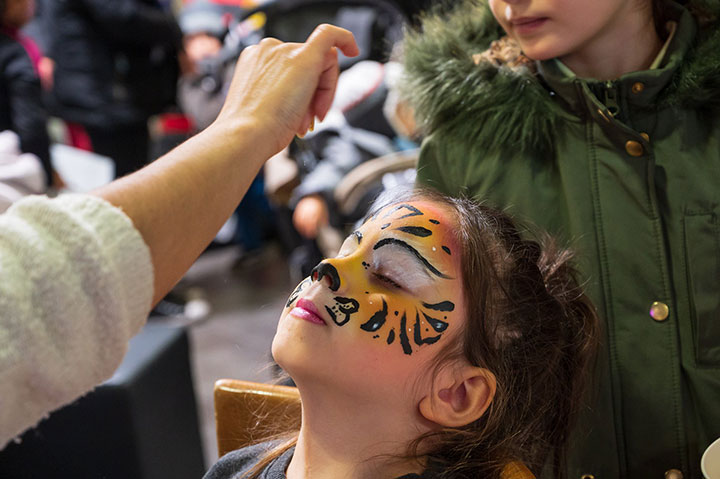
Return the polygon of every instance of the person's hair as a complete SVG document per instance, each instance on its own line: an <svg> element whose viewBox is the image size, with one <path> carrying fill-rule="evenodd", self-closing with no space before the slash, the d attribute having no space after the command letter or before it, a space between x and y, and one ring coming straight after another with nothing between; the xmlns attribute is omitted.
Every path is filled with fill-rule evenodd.
<svg viewBox="0 0 720 479"><path fill-rule="evenodd" d="M454 359L462 358L493 373L497 381L497 389L491 405L479 420L460 428L447 428L426 434L409 445L408 458L426 456L436 478L499 478L503 468L510 462L519 461L538 474L550 456L552 472L563 478L566 445L573 420L581 404L598 341L598 320L593 307L578 285L575 272L569 262L572 255L568 250L560 250L547 238L544 243L523 239L520 232L507 214L469 199L449 197L428 189L420 188L381 196L367 217L388 205L417 200L429 200L449 207L456 221L454 230L461 254L462 281L467 315L465 330L438 352L436 368ZM295 444L292 438L274 449L245 477L254 478L275 458Z"/></svg>
<svg viewBox="0 0 720 479"><path fill-rule="evenodd" d="M447 428L421 438L413 445L416 452L424 441L433 446L427 455L430 463L438 466L437 477L500 477L501 471L511 461L521 461L537 475L548 460L555 477L564 477L564 465L567 441L575 418L584 401L585 392L599 341L599 322L594 308L578 283L577 274L570 262L572 254L569 250L559 249L548 235L541 242L525 239L511 218L503 212L470 199L449 197L427 190L416 190L409 193L408 199L426 199L447 205L453 212L456 220L455 232L460 249L463 288L467 314L465 330L457 342L446 345L438 357L438 367L448 360L463 357L474 365L488 369L496 376L497 388L492 404L480 419L462 428Z"/></svg>

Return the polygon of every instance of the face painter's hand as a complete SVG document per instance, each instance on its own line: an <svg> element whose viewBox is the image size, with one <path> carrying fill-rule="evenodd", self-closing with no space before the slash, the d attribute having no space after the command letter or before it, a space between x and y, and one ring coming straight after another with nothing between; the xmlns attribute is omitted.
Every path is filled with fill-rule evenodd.
<svg viewBox="0 0 720 479"><path fill-rule="evenodd" d="M239 58L226 101L215 123L229 122L252 123L253 129L258 132L257 148L269 148L267 152L268 157L278 152L290 142L295 134L305 134L315 116L322 120L331 106L339 73L337 53L338 48L347 56L355 56L360 52L350 31L329 25L321 25L316 28L305 43L283 43L275 39L264 39L257 45L246 48Z"/></svg>

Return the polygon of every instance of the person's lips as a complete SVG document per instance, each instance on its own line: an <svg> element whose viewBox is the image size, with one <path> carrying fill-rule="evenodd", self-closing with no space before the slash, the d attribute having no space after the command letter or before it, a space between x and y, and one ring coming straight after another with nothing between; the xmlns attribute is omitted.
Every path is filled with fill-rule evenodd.
<svg viewBox="0 0 720 479"><path fill-rule="evenodd" d="M519 33L532 33L543 25L548 20L547 17L519 17L510 19L509 21L515 31Z"/></svg>
<svg viewBox="0 0 720 479"><path fill-rule="evenodd" d="M290 314L298 318L317 324L326 325L325 321L321 318L317 309L311 301L303 298L298 300L295 307L290 312Z"/></svg>

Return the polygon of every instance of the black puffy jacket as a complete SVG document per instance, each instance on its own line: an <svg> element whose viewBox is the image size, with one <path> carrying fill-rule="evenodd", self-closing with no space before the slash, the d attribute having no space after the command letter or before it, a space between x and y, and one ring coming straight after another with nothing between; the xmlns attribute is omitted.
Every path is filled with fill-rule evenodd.
<svg viewBox="0 0 720 479"><path fill-rule="evenodd" d="M99 127L108 127L141 123L174 101L177 76L177 51L181 48L182 34L173 16L156 0L56 0L47 3L46 27L48 35L49 55L55 62L52 108L55 114L66 120Z"/></svg>
<svg viewBox="0 0 720 479"><path fill-rule="evenodd" d="M47 114L42 103L42 92L39 79L31 59L21 43L8 32L3 30L0 34L0 131L9 130L13 131L19 136L21 152L35 154L41 160L48 182L51 176L49 148L49 139L46 126Z"/></svg>

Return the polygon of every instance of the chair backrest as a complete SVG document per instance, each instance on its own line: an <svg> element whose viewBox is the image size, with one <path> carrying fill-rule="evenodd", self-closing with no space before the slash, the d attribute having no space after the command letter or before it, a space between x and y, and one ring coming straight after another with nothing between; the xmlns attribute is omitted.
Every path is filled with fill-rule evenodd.
<svg viewBox="0 0 720 479"><path fill-rule="evenodd" d="M229 379L222 379L215 382L214 393L216 428L219 457L231 451L260 441L264 438L281 432L300 429L301 409L300 397L297 388Z"/></svg>
<svg viewBox="0 0 720 479"><path fill-rule="evenodd" d="M219 456L259 441L268 433L273 434L278 433L278 428L288 430L299 429L301 418L301 403L297 388L229 379L216 380L214 391L216 427ZM501 479L535 479L534 475L523 463L515 461L507 464L501 474Z"/></svg>

